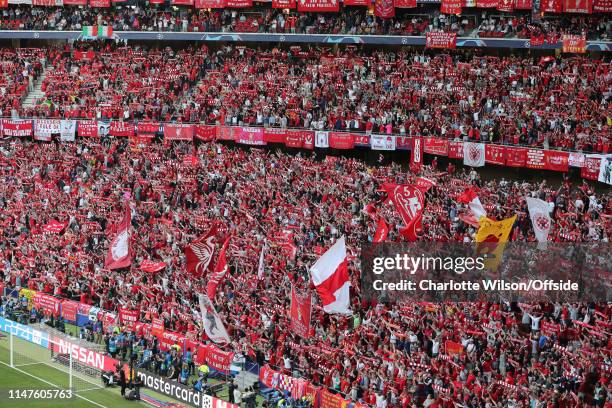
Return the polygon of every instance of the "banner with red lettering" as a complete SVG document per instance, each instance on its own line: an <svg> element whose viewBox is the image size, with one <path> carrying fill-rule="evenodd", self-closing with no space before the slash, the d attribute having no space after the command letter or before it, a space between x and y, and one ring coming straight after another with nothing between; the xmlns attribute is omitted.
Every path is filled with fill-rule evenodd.
<svg viewBox="0 0 612 408"><path fill-rule="evenodd" d="M339 11L339 0L298 0L298 12L335 12Z"/></svg>
<svg viewBox="0 0 612 408"><path fill-rule="evenodd" d="M167 350L175 344L179 345L183 350L185 338L183 334L171 331L164 331L159 338L160 344L160 349L163 351Z"/></svg>
<svg viewBox="0 0 612 408"><path fill-rule="evenodd" d="M463 2L463 0L442 0L441 3L440 12L446 14L454 14L456 15L461 14L462 10Z"/></svg>
<svg viewBox="0 0 612 408"><path fill-rule="evenodd" d="M592 0L565 0L564 9L565 13L576 13L591 14L593 11L593 5Z"/></svg>
<svg viewBox="0 0 612 408"><path fill-rule="evenodd" d="M287 130L285 136L285 140L284 142L287 147L300 148L303 146L303 135L301 131L299 130Z"/></svg>
<svg viewBox="0 0 612 408"><path fill-rule="evenodd" d="M76 322L77 318L77 314L79 307L79 303L71 300L63 300L61 304L61 316L66 320L72 322Z"/></svg>
<svg viewBox="0 0 612 408"><path fill-rule="evenodd" d="M292 9L296 8L297 4L296 0L272 0L272 8L285 9Z"/></svg>
<svg viewBox="0 0 612 408"><path fill-rule="evenodd" d="M370 135L360 134L355 133L354 135L353 133L354 142L355 146L360 146L369 147L370 145L371 140Z"/></svg>
<svg viewBox="0 0 612 408"><path fill-rule="evenodd" d="M562 40L562 51L566 53L586 53L586 36L578 35L563 35Z"/></svg>
<svg viewBox="0 0 612 408"><path fill-rule="evenodd" d="M569 153L560 151L548 150L544 150L544 168L548 170L558 171L563 172L567 172L569 169Z"/></svg>
<svg viewBox="0 0 612 408"><path fill-rule="evenodd" d="M33 130L33 124L31 120L15 120L3 119L2 122L2 132L5 137L25 137L32 136Z"/></svg>
<svg viewBox="0 0 612 408"><path fill-rule="evenodd" d="M596 12L603 12L608 13L612 12L612 0L594 0L593 3L593 11Z"/></svg>
<svg viewBox="0 0 612 408"><path fill-rule="evenodd" d="M491 145L487 144L485 147L485 163L501 165L506 165L506 148L503 146L495 145Z"/></svg>
<svg viewBox="0 0 612 408"><path fill-rule="evenodd" d="M127 327L128 329L132 329L138 320L139 316L139 311L135 310L131 310L122 308L119 308L119 322L123 325Z"/></svg>
<svg viewBox="0 0 612 408"><path fill-rule="evenodd" d="M60 134L61 128L61 121L58 119L38 119L34 121L34 128L33 133L34 139L44 141L50 141L53 134Z"/></svg>
<svg viewBox="0 0 612 408"><path fill-rule="evenodd" d="M542 12L557 13L561 13L563 8L563 5L562 0L544 0L542 1L541 2L541 8Z"/></svg>
<svg viewBox="0 0 612 408"><path fill-rule="evenodd" d="M73 360L81 363L89 367L96 368L103 371L111 371L115 372L117 366L120 362L113 358L93 350L88 349L78 344L59 337L54 337L52 342L50 343L50 347L55 354L71 355Z"/></svg>
<svg viewBox="0 0 612 408"><path fill-rule="evenodd" d="M424 137L424 153L446 156L448 155L449 142L450 141L446 139L442 139L434 137Z"/></svg>
<svg viewBox="0 0 612 408"><path fill-rule="evenodd" d="M219 128L218 135L218 140L234 140L234 128L226 126L222 126Z"/></svg>
<svg viewBox="0 0 612 408"><path fill-rule="evenodd" d="M217 131L218 127L214 125L195 125L194 138L204 141L214 141L217 135Z"/></svg>
<svg viewBox="0 0 612 408"><path fill-rule="evenodd" d="M332 393L323 388L318 392L318 408L342 408L348 406L347 402L341 395Z"/></svg>
<svg viewBox="0 0 612 408"><path fill-rule="evenodd" d="M133 124L120 121L114 121L110 123L109 134L110 136L119 137L132 137L135 133L135 129Z"/></svg>
<svg viewBox="0 0 612 408"><path fill-rule="evenodd" d="M601 156L592 156L589 155L585 156L584 165L581 169L581 177L590 180L598 180L600 169L601 160Z"/></svg>
<svg viewBox="0 0 612 408"><path fill-rule="evenodd" d="M266 145L264 138L264 132L262 128L250 127L240 127L242 128L235 129L234 132L238 132L234 140L238 143L250 145Z"/></svg>
<svg viewBox="0 0 612 408"><path fill-rule="evenodd" d="M136 127L136 133L139 138L153 139L160 130L160 124L156 122L139 122Z"/></svg>
<svg viewBox="0 0 612 408"><path fill-rule="evenodd" d="M498 5L498 0L476 0L476 7L481 8L496 8Z"/></svg>
<svg viewBox="0 0 612 408"><path fill-rule="evenodd" d="M349 133L339 132L329 132L329 140L328 138L330 148L339 149L354 149L354 139L353 135Z"/></svg>
<svg viewBox="0 0 612 408"><path fill-rule="evenodd" d="M454 49L456 48L456 40L457 36L456 33L438 32L427 32L426 35L426 48Z"/></svg>
<svg viewBox="0 0 612 408"><path fill-rule="evenodd" d="M291 323L291 328L292 332L303 338L307 338L310 337L311 299L310 293L299 294L292 285L291 296L292 296L290 309Z"/></svg>
<svg viewBox="0 0 612 408"><path fill-rule="evenodd" d="M449 142L448 153L448 157L451 158L459 159L463 159L464 154L463 153L463 142L461 141L451 141Z"/></svg>
<svg viewBox="0 0 612 408"><path fill-rule="evenodd" d="M194 0L194 4L195 8L201 9L210 8L224 8L225 6L225 0Z"/></svg>
<svg viewBox="0 0 612 408"><path fill-rule="evenodd" d="M217 346L213 344L207 344L209 345L201 346L198 350L198 357L204 361L210 367L215 370L226 374L230 372L231 364L234 358L234 352L225 351L221 349Z"/></svg>
<svg viewBox="0 0 612 408"><path fill-rule="evenodd" d="M498 11L508 12L512 12L514 10L514 6L515 0L498 0L497 5L497 7L496 5Z"/></svg>
<svg viewBox="0 0 612 408"><path fill-rule="evenodd" d="M36 309L41 310L46 314L59 315L60 312L61 300L56 298L52 296L41 292L37 292L33 298L33 304Z"/></svg>
<svg viewBox="0 0 612 408"><path fill-rule="evenodd" d="M78 124L77 130L80 137L99 137L98 132L98 126L97 121L93 120L80 120Z"/></svg>
<svg viewBox="0 0 612 408"><path fill-rule="evenodd" d="M64 5L62 0L32 0L32 5L35 6L40 6L53 7L60 6ZM2 8L1 5L0 8Z"/></svg>
<svg viewBox="0 0 612 408"><path fill-rule="evenodd" d="M585 155L582 153L575 152L571 152L569 153L568 164L569 166L574 167L582 168L584 166L585 162Z"/></svg>
<svg viewBox="0 0 612 408"><path fill-rule="evenodd" d="M374 9L375 15L381 18L386 19L395 17L395 13L394 0L375 0Z"/></svg>
<svg viewBox="0 0 612 408"><path fill-rule="evenodd" d="M228 8L249 8L253 6L253 1L251 0L225 0L225 7Z"/></svg>
<svg viewBox="0 0 612 408"><path fill-rule="evenodd" d="M90 7L104 8L106 8L110 7L110 0L91 0L89 1Z"/></svg>
<svg viewBox="0 0 612 408"><path fill-rule="evenodd" d="M398 8L413 8L417 7L417 0L395 0L395 7Z"/></svg>
<svg viewBox="0 0 612 408"><path fill-rule="evenodd" d="M410 167L413 172L418 173L421 171L423 163L423 156L424 138L417 136L412 139L411 163Z"/></svg>
<svg viewBox="0 0 612 408"><path fill-rule="evenodd" d="M287 134L287 130L278 128L264 128L264 140L268 143L285 143L285 139Z"/></svg>
<svg viewBox="0 0 612 408"><path fill-rule="evenodd" d="M514 8L516 9L525 10L531 10L532 8L532 0L515 0L515 4Z"/></svg>
<svg viewBox="0 0 612 408"><path fill-rule="evenodd" d="M527 149L523 148L510 147L506 147L506 166L513 167L525 167L527 158Z"/></svg>
<svg viewBox="0 0 612 408"><path fill-rule="evenodd" d="M164 138L167 140L181 140L192 141L194 133L194 125L188 124L164 124Z"/></svg>

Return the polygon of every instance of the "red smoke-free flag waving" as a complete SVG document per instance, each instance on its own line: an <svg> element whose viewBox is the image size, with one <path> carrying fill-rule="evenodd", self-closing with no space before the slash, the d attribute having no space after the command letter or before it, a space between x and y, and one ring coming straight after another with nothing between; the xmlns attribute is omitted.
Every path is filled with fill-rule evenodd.
<svg viewBox="0 0 612 408"><path fill-rule="evenodd" d="M209 266L214 253L217 228L215 224L213 224L209 231L195 241L191 243L184 248L184 252L186 257L186 271L195 275L194 276L198 277L202 276Z"/></svg>
<svg viewBox="0 0 612 408"><path fill-rule="evenodd" d="M312 281L321 299L325 313L351 314L350 305L350 282L348 272L348 266L345 239L343 235L329 250L328 249L310 269Z"/></svg>
<svg viewBox="0 0 612 408"><path fill-rule="evenodd" d="M412 242L416 241L418 234L422 229L422 215L424 203L424 196L421 190L416 186L405 184L407 185L389 185L384 187L387 192L388 196L393 202L403 221L406 226L399 231L408 241Z"/></svg>
<svg viewBox="0 0 612 408"><path fill-rule="evenodd" d="M387 225L383 218L379 218L377 224L377 226L373 240L374 243L384 242L387 237L389 230Z"/></svg>
<svg viewBox="0 0 612 408"><path fill-rule="evenodd" d="M110 269L118 269L127 267L131 265L132 255L130 245L130 237L131 233L130 229L131 221L131 211L127 202L126 201L124 215L121 221L116 228L116 234L111 243L105 261L105 268Z"/></svg>
<svg viewBox="0 0 612 408"><path fill-rule="evenodd" d="M213 272L207 284L207 295L209 299L213 300L215 296L217 288L219 284L225 277L229 269L226 256L227 250L229 243L231 237L228 237L224 243L221 249L217 263Z"/></svg>

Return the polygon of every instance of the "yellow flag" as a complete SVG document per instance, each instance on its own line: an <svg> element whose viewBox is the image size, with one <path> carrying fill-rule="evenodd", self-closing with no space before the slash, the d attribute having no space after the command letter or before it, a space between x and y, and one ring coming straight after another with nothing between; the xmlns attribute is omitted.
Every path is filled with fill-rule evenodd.
<svg viewBox="0 0 612 408"><path fill-rule="evenodd" d="M485 217L481 217L479 223L480 227L476 234L477 250L477 255L486 257L484 266L488 269L496 270L502 258L503 252L513 226L517 217L515 214L513 217L499 221L495 221Z"/></svg>

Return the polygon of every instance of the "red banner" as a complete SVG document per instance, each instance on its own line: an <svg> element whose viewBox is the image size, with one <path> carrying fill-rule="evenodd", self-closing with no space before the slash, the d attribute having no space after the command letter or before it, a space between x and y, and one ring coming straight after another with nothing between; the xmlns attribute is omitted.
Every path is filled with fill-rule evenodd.
<svg viewBox="0 0 612 408"><path fill-rule="evenodd" d="M424 153L446 156L448 155L449 142L447 139L443 139L432 137L424 137Z"/></svg>
<svg viewBox="0 0 612 408"><path fill-rule="evenodd" d="M456 33L438 32L427 32L426 35L426 48L456 49L456 41L457 35Z"/></svg>
<svg viewBox="0 0 612 408"><path fill-rule="evenodd" d="M253 6L253 1L251 0L225 0L225 7L228 8L248 8Z"/></svg>
<svg viewBox="0 0 612 408"><path fill-rule="evenodd" d="M335 12L339 11L339 0L302 0L298 2L298 12Z"/></svg>
<svg viewBox="0 0 612 408"><path fill-rule="evenodd" d="M586 37L579 35L563 35L562 40L563 46L562 51L566 53L586 53Z"/></svg>
<svg viewBox="0 0 612 408"><path fill-rule="evenodd" d="M525 167L527 158L527 149L523 148L510 147L506 147L506 166L513 167Z"/></svg>
<svg viewBox="0 0 612 408"><path fill-rule="evenodd" d="M217 135L217 131L218 127L214 125L210 126L204 125L196 125L195 128L195 135L194 133L195 138L205 141L214 141Z"/></svg>
<svg viewBox="0 0 612 408"><path fill-rule="evenodd" d="M184 6L193 6L194 4L194 0L171 0L171 5Z"/></svg>
<svg viewBox="0 0 612 408"><path fill-rule="evenodd" d="M370 145L370 135L358 134L353 134L354 142L355 146L365 146L369 147Z"/></svg>
<svg viewBox="0 0 612 408"><path fill-rule="evenodd" d="M159 338L163 335L164 329L164 324L162 319L160 318L153 318L151 322L151 333L155 336Z"/></svg>
<svg viewBox="0 0 612 408"><path fill-rule="evenodd" d="M297 5L296 0L272 0L272 8L285 9L295 9Z"/></svg>
<svg viewBox="0 0 612 408"><path fill-rule="evenodd" d="M532 0L515 0L515 4L514 8L516 9L525 10L531 10L532 8Z"/></svg>
<svg viewBox="0 0 612 408"><path fill-rule="evenodd" d="M287 147L300 148L303 146L303 135L301 131L297 130L287 130L285 136L285 144Z"/></svg>
<svg viewBox="0 0 612 408"><path fill-rule="evenodd" d="M413 8L417 7L417 1L415 0L395 0L395 7L398 8Z"/></svg>
<svg viewBox="0 0 612 408"><path fill-rule="evenodd" d="M119 121L113 121L110 125L109 131L109 135L117 137L132 137L135 133L135 129L133 124Z"/></svg>
<svg viewBox="0 0 612 408"><path fill-rule="evenodd" d="M163 351L167 350L175 344L177 344L182 349L184 345L185 337L183 334L171 331L164 331L159 339L160 343L160 349Z"/></svg>
<svg viewBox="0 0 612 408"><path fill-rule="evenodd" d="M98 126L97 121L93 120L87 120L85 121L79 121L77 129L79 137L98 137Z"/></svg>
<svg viewBox="0 0 612 408"><path fill-rule="evenodd" d="M500 165L506 165L506 150L505 146L491 145L486 144L485 147L485 162L488 163Z"/></svg>
<svg viewBox="0 0 612 408"><path fill-rule="evenodd" d="M122 308L119 308L119 322L126 327L131 330L138 321L139 311L134 310L130 310Z"/></svg>
<svg viewBox="0 0 612 408"><path fill-rule="evenodd" d="M291 331L304 339L310 337L311 302L310 294L301 294L297 293L294 287L292 287L291 296L292 296L290 313L291 319Z"/></svg>
<svg viewBox="0 0 612 408"><path fill-rule="evenodd" d="M87 0L64 0L63 3L64 6L68 5L85 6L87 5Z"/></svg>
<svg viewBox="0 0 612 408"><path fill-rule="evenodd" d="M110 0L90 0L89 5L90 3L90 7L105 8L111 7L110 6Z"/></svg>
<svg viewBox="0 0 612 408"><path fill-rule="evenodd" d="M544 168L548 170L558 171L563 172L567 172L569 169L569 153L560 151L546 150L544 153Z"/></svg>
<svg viewBox="0 0 612 408"><path fill-rule="evenodd" d="M515 0L498 0L497 5L497 10L500 11L507 12L511 12L514 10Z"/></svg>
<svg viewBox="0 0 612 408"><path fill-rule="evenodd" d="M344 3L345 6L365 6L369 7L371 5L371 1L365 0L345 0Z"/></svg>
<svg viewBox="0 0 612 408"><path fill-rule="evenodd" d="M395 13L394 0L375 0L374 9L376 16L385 19L387 19L395 17Z"/></svg>
<svg viewBox="0 0 612 408"><path fill-rule="evenodd" d="M448 153L448 157L451 158L459 159L463 159L463 142L461 141L451 141L449 142Z"/></svg>
<svg viewBox="0 0 612 408"><path fill-rule="evenodd" d="M61 304L61 316L66 320L72 322L76 322L77 318L77 314L79 307L79 303L74 301L68 300L63 300Z"/></svg>
<svg viewBox="0 0 612 408"><path fill-rule="evenodd" d="M561 13L563 8L563 5L562 0L545 0L541 2L541 8L542 12L557 13Z"/></svg>
<svg viewBox="0 0 612 408"><path fill-rule="evenodd" d="M456 15L461 14L462 10L463 0L442 0L440 10L441 13L448 14L454 14Z"/></svg>
<svg viewBox="0 0 612 408"><path fill-rule="evenodd" d="M198 351L198 358L202 361L206 362L207 365L216 370L225 373L230 373L230 367L234 357L234 353L222 350L214 344L208 344L208 345L200 347Z"/></svg>
<svg viewBox="0 0 612 408"><path fill-rule="evenodd" d="M497 8L498 6L498 0L476 0L476 7L481 8Z"/></svg>
<svg viewBox="0 0 612 408"><path fill-rule="evenodd" d="M192 141L194 132L194 125L188 124L164 124L164 138L167 140L183 140Z"/></svg>
<svg viewBox="0 0 612 408"><path fill-rule="evenodd" d="M33 298L33 304L37 309L41 310L46 314L59 315L60 311L61 300L56 298L52 296L41 292L37 292Z"/></svg>
<svg viewBox="0 0 612 408"><path fill-rule="evenodd" d="M445 344L445 351L447 355L451 356L464 353L463 352L463 346L459 343L453 341L447 340Z"/></svg>
<svg viewBox="0 0 612 408"><path fill-rule="evenodd" d="M200 8L198 9L207 8L224 8L225 6L225 0L194 0L194 4L195 8Z"/></svg>
<svg viewBox="0 0 612 408"><path fill-rule="evenodd" d="M33 132L33 124L31 120L15 120L4 119L2 122L2 131L4 136L9 137L25 137L32 136Z"/></svg>
<svg viewBox="0 0 612 408"><path fill-rule="evenodd" d="M234 140L234 128L226 126L222 126L219 128L218 135L218 139L221 140Z"/></svg>
<svg viewBox="0 0 612 408"><path fill-rule="evenodd" d="M598 180L600 169L601 157L587 156L586 155L584 165L581 169L581 177L585 179L592 180Z"/></svg>
<svg viewBox="0 0 612 408"><path fill-rule="evenodd" d="M303 142L303 148L311 150L315 149L314 148L314 138L315 132L313 131L308 130L304 130L300 132L302 132Z"/></svg>
<svg viewBox="0 0 612 408"><path fill-rule="evenodd" d="M604 12L608 13L612 12L612 0L594 0L593 3L593 8L594 12Z"/></svg>
<svg viewBox="0 0 612 408"><path fill-rule="evenodd" d="M252 127L242 127L234 130L235 134L235 141L238 143L250 145L266 145L264 138L264 131L262 128Z"/></svg>
<svg viewBox="0 0 612 408"><path fill-rule="evenodd" d="M268 128L264 129L264 140L268 143L285 143L285 139L287 134L287 130L286 129L274 128Z"/></svg>
<svg viewBox="0 0 612 408"><path fill-rule="evenodd" d="M413 172L418 173L421 171L423 163L424 143L424 138L416 136L412 140L411 159L411 163L410 167Z"/></svg>
<svg viewBox="0 0 612 408"><path fill-rule="evenodd" d="M339 132L329 132L329 147L336 149L354 149L354 139L353 135L349 133Z"/></svg>
<svg viewBox="0 0 612 408"><path fill-rule="evenodd" d="M532 169L545 169L544 156L544 151L540 149L527 149L526 159L525 166Z"/></svg>
<svg viewBox="0 0 612 408"><path fill-rule="evenodd" d="M143 138L150 138L148 139L154 138L156 134L160 129L160 124L156 122L139 122L136 126L136 133L138 137Z"/></svg>
<svg viewBox="0 0 612 408"><path fill-rule="evenodd" d="M565 0L564 11L568 13L576 13L591 14L593 11L593 5L592 0Z"/></svg>
<svg viewBox="0 0 612 408"><path fill-rule="evenodd" d="M77 314L88 316L92 307L93 306L89 305L83 303L79 303L78 306L77 310Z"/></svg>

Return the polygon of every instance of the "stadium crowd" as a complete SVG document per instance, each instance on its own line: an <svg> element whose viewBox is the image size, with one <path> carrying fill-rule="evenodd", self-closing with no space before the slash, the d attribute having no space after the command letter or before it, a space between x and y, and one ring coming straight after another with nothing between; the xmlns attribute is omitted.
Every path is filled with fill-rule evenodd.
<svg viewBox="0 0 612 408"><path fill-rule="evenodd" d="M602 14L583 16L577 15L561 16L551 15L543 19L532 19L531 13L521 12L510 14L493 11L468 10L460 16L440 14L437 6L422 6L417 9L397 9L395 18L383 19L372 15L366 8L350 7L344 8L338 13L300 13L293 11L287 13L281 9L259 8L234 10L228 9L211 11L204 9L182 8L145 8L140 6L107 8L78 8L61 7L55 8L14 5L1 11L0 29L23 30L79 30L88 25L111 25L115 31L216 32L242 32L316 34L379 35L424 35L427 31L440 30L456 32L460 36L500 36L508 38L529 38L536 29L557 38L562 34L586 34L589 39L610 39L612 34L612 22Z"/></svg>
<svg viewBox="0 0 612 408"><path fill-rule="evenodd" d="M226 46L212 51L205 46L178 51L150 49L138 46L126 47L108 43L76 44L74 50L68 48L51 50L48 57L48 73L42 85L44 96L35 107L17 108L22 117L143 119L218 124L344 130L405 135L419 135L599 152L610 152L612 118L609 114L612 76L608 59L573 58L494 57L468 51L443 53L388 51L362 52L350 46L335 53L328 49L294 46L284 50Z"/></svg>
<svg viewBox="0 0 612 408"><path fill-rule="evenodd" d="M355 159L329 156L322 158L313 153L295 155L266 149L245 150L215 143L140 144L108 138L68 143L35 143L18 140L3 141L0 151L0 209L5 215L1 227L2 279L8 287L22 286L87 303L112 311L120 307L140 310L141 322L162 316L166 328L181 332L196 330L203 341L196 292L203 290L201 281L186 273L182 248L219 221L218 243L230 235L229 276L219 287L214 302L232 338L231 347L261 364L266 363L343 393L347 398L377 407L468 407L607 406L610 400L610 306L604 303L519 306L502 303L427 304L415 303L376 304L360 297L358 253L362 242L372 241L376 224L371 214L384 218L390 226L389 241L397 241L400 221L380 189L384 182L413 183L416 177L394 164L370 166ZM608 241L611 231L612 197L608 191L598 195L588 184L574 185L567 180L557 189L542 182L482 181L475 172L436 169L435 162L420 174L437 184L426 195L422 241L472 242L476 229L458 218L464 207L454 199L470 185L479 187L479 196L490 216L499 219L519 214L511 235L514 241L535 241L523 196L546 199L554 209L550 242ZM315 304L310 338L298 338L289 328L287 317L291 285L309 291L309 268L324 249L344 234L348 245L353 317L328 316ZM104 271L104 256L127 197L131 209L134 259L130 269ZM165 269L156 273L143 272L138 267L144 260L165 261ZM68 224L60 234L42 234L43 225L54 219ZM449 340L461 344L464 351L453 357L441 347ZM257 279L259 255L266 241L264 278ZM544 332L544 322L560 329Z"/></svg>

